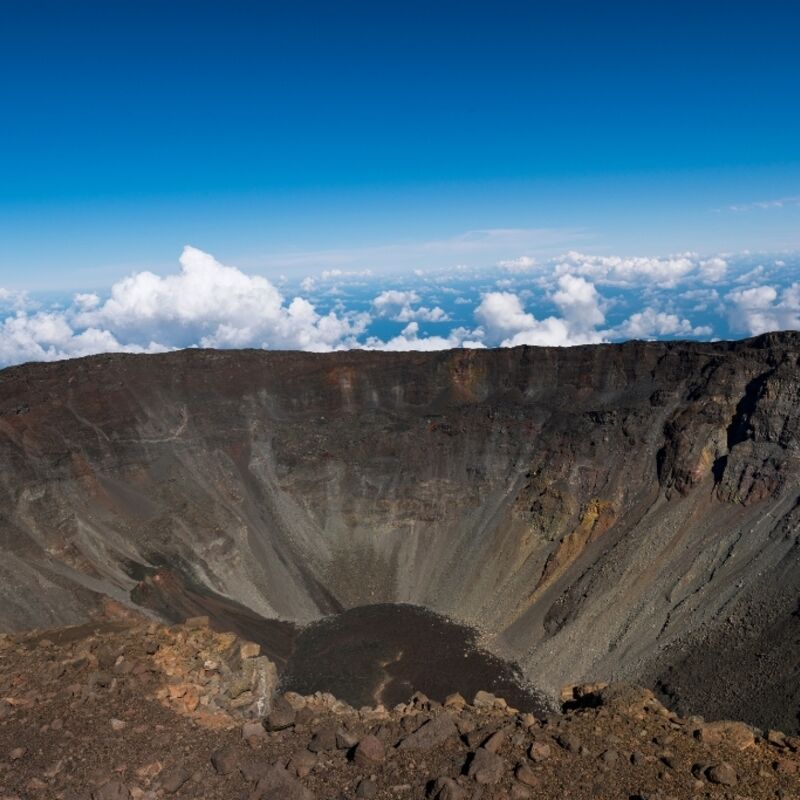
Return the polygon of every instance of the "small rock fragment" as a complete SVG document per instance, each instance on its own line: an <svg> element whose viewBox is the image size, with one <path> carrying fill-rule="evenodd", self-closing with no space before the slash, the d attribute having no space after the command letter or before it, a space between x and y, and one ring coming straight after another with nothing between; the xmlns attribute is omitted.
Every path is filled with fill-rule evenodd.
<svg viewBox="0 0 800 800"><path fill-rule="evenodd" d="M538 763L548 759L551 755L551 746L545 742L538 741L534 741L531 745L528 752L529 757L535 762Z"/></svg>
<svg viewBox="0 0 800 800"><path fill-rule="evenodd" d="M168 767L159 774L159 782L162 789L168 794L173 794L179 790L190 778L190 773L180 765Z"/></svg>
<svg viewBox="0 0 800 800"><path fill-rule="evenodd" d="M317 759L313 752L305 750L299 752L292 756L287 768L290 772L294 772L299 778L303 778L309 775L317 763Z"/></svg>
<svg viewBox="0 0 800 800"><path fill-rule="evenodd" d="M456 692L450 694L446 697L443 705L445 708L449 708L460 711L466 707L467 703L464 697L460 693Z"/></svg>
<svg viewBox="0 0 800 800"><path fill-rule="evenodd" d="M211 757L211 762L215 770L218 774L225 775L233 773L238 768L240 759L239 753L236 748L231 745L227 745L215 751Z"/></svg>
<svg viewBox="0 0 800 800"><path fill-rule="evenodd" d="M535 786L539 784L539 779L535 772L526 764L520 762L515 769L515 777L517 781L528 786Z"/></svg>
<svg viewBox="0 0 800 800"><path fill-rule="evenodd" d="M246 740L253 739L266 738L266 733L265 728L261 722L248 722L242 725L242 738Z"/></svg>
<svg viewBox="0 0 800 800"><path fill-rule="evenodd" d="M458 731L451 717L446 712L426 722L415 731L401 740L397 749L406 750L412 749L425 750L430 750L443 744L450 739L458 736Z"/></svg>
<svg viewBox="0 0 800 800"><path fill-rule="evenodd" d="M118 780L113 780L106 783L102 786L94 791L91 795L92 800L130 800L131 794L127 786Z"/></svg>
<svg viewBox="0 0 800 800"><path fill-rule="evenodd" d="M312 753L317 753L335 750L337 747L336 743L337 731L333 726L325 726L316 732L312 738L308 746L308 750Z"/></svg>
<svg viewBox="0 0 800 800"><path fill-rule="evenodd" d="M483 748L478 748L471 760L469 765L467 775L471 777L479 784L484 785L497 783L502 777L506 770L506 762L499 756Z"/></svg>
<svg viewBox="0 0 800 800"><path fill-rule="evenodd" d="M276 699L272 708L265 721L265 726L268 731L278 731L286 729L294 725L296 717L296 711L285 698L281 697Z"/></svg>
<svg viewBox="0 0 800 800"><path fill-rule="evenodd" d="M336 748L342 750L350 750L358 744L358 737L341 728L339 728L336 733Z"/></svg>
<svg viewBox="0 0 800 800"><path fill-rule="evenodd" d="M369 779L364 779L360 781L356 790L356 798L373 798L377 795L378 787L376 783Z"/></svg>
<svg viewBox="0 0 800 800"><path fill-rule="evenodd" d="M497 699L495 695L486 691L480 690L476 694L473 700L473 706L478 709L490 709L494 707Z"/></svg>
<svg viewBox="0 0 800 800"><path fill-rule="evenodd" d="M506 734L501 730L493 733L486 739L482 745L483 748L493 753L498 753L503 747L507 740Z"/></svg>
<svg viewBox="0 0 800 800"><path fill-rule="evenodd" d="M259 657L261 651L261 647L259 644L252 642L243 642L240 646L240 656L242 660Z"/></svg>
<svg viewBox="0 0 800 800"><path fill-rule="evenodd" d="M432 800L466 800L467 794L465 790L456 781L449 777L439 777L436 781L431 792Z"/></svg>
<svg viewBox="0 0 800 800"><path fill-rule="evenodd" d="M361 739L355 749L353 756L354 762L360 766L373 766L383 762L385 758L385 751L383 743L375 736L370 734Z"/></svg>
<svg viewBox="0 0 800 800"><path fill-rule="evenodd" d="M708 780L712 783L728 786L734 786L737 782L737 776L734 768L729 762L722 762L708 768L706 772Z"/></svg>

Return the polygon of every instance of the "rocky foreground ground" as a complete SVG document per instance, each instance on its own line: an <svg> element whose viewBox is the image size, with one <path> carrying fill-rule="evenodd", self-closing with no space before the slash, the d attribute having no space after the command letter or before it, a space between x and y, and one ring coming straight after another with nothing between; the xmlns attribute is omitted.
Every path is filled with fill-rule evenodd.
<svg viewBox="0 0 800 800"><path fill-rule="evenodd" d="M570 687L563 692L564 712L541 717L516 711L500 698L482 691L468 701L456 694L439 703L418 694L396 708L353 708L329 695L279 694L275 667L253 644L211 629L203 617L170 627L122 614L78 627L0 637L0 798L52 798L102 800L161 798L248 798L266 800L312 800L316 798L438 798L442 800L488 800L536 798L800 798L800 739L774 731L760 731L738 722L708 722L698 717L683 718L663 707L649 691L621 684Z"/></svg>

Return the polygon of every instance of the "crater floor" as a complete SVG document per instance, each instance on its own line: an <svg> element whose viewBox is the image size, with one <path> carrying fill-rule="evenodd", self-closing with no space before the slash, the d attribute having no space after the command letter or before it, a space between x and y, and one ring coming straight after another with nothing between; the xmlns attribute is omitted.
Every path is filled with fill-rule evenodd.
<svg viewBox="0 0 800 800"><path fill-rule="evenodd" d="M440 703L454 691L471 698L482 688L503 697L518 710L539 713L545 710L542 697L524 680L519 668L478 647L476 631L423 608L401 604L378 604L351 609L311 624L300 630L281 682L283 688L306 695L319 691L328 692L356 707L384 704L388 708L405 701L417 691Z"/></svg>

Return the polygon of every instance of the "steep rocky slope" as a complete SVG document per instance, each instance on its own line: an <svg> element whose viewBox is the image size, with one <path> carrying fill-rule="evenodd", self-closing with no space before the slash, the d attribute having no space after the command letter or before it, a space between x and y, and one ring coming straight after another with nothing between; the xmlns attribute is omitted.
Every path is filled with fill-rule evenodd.
<svg viewBox="0 0 800 800"><path fill-rule="evenodd" d="M183 615L196 611L257 628L260 616L301 624L354 605L402 602L426 607L481 628L489 649L517 660L535 684L553 693L566 682L628 677L658 688L680 708L795 730L798 725L800 641L800 334L784 333L736 343L637 343L609 346L395 354L352 352L324 355L251 351L187 351L158 356L117 355L11 368L0 373L0 627L6 630L78 622L105 596Z"/></svg>

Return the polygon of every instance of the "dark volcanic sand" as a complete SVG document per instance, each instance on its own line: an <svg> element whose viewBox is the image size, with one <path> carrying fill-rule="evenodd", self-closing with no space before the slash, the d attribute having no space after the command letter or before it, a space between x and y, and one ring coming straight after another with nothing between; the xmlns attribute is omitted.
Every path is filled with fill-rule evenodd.
<svg viewBox="0 0 800 800"><path fill-rule="evenodd" d="M306 694L324 690L356 707L381 703L389 707L408 700L416 690L440 702L449 694L457 691L470 701L478 690L490 691L506 699L510 705L525 711L544 712L542 701L532 689L525 686L518 669L514 665L479 648L476 643L477 632L420 607L397 604L380 604L354 608L312 624L300 631L282 679L282 688Z"/></svg>

